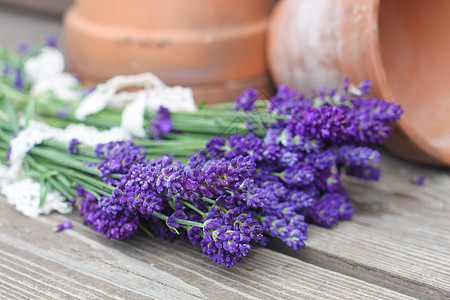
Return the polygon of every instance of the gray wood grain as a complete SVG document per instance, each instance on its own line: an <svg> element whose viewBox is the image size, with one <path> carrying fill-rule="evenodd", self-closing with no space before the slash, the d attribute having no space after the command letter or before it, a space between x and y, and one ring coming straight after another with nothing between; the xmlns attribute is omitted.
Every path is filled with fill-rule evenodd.
<svg viewBox="0 0 450 300"><path fill-rule="evenodd" d="M311 263L410 295L421 298L450 298L450 171L428 168L404 162L385 154L382 160L382 179L378 182L363 182L347 178L345 186L356 207L356 212L351 222L344 222L330 230L312 226L309 231L306 251L293 251L278 243L271 244L272 248ZM427 186L419 186L412 183L410 179L420 175L427 176Z"/></svg>
<svg viewBox="0 0 450 300"><path fill-rule="evenodd" d="M68 217L73 220L74 228L57 234L51 230L54 225L66 219L68 216L54 215L32 219L23 216L1 198L0 206L0 285L8 296L21 298L60 299L74 298L87 299L138 299L148 297L159 299L222 299L226 298L233 299L253 298L260 299L292 299L296 298L313 299L341 299L350 297L364 299L406 299L406 296L372 284L313 265L268 249L257 248L245 259L244 263L228 269L212 262L201 253L199 248L182 241L172 243L139 235L133 240L125 242L108 240L82 224L81 218L74 213Z"/></svg>
<svg viewBox="0 0 450 300"><path fill-rule="evenodd" d="M255 298L260 299L280 298L327 299L407 299L407 295L423 299L450 298L449 265L450 242L449 229L450 175L448 171L416 166L385 155L383 162L383 177L379 183L363 183L347 179L346 185L352 199L356 203L357 211L352 222L345 222L330 230L311 226L306 249L294 251L275 242L271 242L271 249L256 248L242 265L229 269L214 264L201 254L198 248L182 242L168 243L159 239L151 240L141 234L129 243L107 240L82 224L81 218L74 214L68 217L74 221L74 229L60 233L53 233L52 227L68 218L57 214L32 220L22 216L0 198L0 299L173 299L194 299L198 298L225 299ZM15 47L21 42L41 43L49 35L63 36L60 20L6 9L0 6L0 44ZM413 175L426 175L431 182L425 187L414 186L409 180Z"/></svg>

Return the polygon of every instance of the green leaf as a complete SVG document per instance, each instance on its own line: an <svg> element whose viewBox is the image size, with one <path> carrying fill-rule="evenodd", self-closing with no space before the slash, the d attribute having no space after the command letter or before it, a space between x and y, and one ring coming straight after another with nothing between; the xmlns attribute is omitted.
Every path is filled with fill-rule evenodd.
<svg viewBox="0 0 450 300"><path fill-rule="evenodd" d="M170 226L167 222L166 220L166 223L167 227L171 229L177 233L179 236L179 233L177 229L172 226Z"/></svg>

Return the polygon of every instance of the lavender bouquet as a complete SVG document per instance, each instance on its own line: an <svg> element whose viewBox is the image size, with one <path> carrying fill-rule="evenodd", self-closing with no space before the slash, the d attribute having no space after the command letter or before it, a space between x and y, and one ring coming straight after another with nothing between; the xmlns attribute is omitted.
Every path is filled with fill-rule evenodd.
<svg viewBox="0 0 450 300"><path fill-rule="evenodd" d="M354 176L366 180L377 180L381 174L376 165L380 155L374 147L380 144L388 137L391 130L389 123L398 119L403 111L399 106L372 98L369 93L371 82L365 81L355 87L346 80L340 92L323 88L306 96L291 90L286 86L280 86L276 94L267 101L260 101L257 90L247 89L232 103L204 107L192 112L169 111L163 107L146 113L147 137L131 140L101 143L93 147L74 139L67 141L46 138L33 144L24 154L23 176L37 179L41 184L41 204L45 204L47 191L56 190L75 206L87 225L108 238L130 239L139 229L152 237L156 236L170 240L181 238L200 245L202 252L215 262L230 267L242 261L254 245L266 245L269 237L280 239L294 250L304 246L309 224L329 227L350 219L354 211L340 180L343 175ZM106 109L81 121L75 117L76 101L68 106L53 95L30 97L26 87L18 88L12 80L2 79L0 85L5 113L0 114L0 155L4 164L11 163L11 145L33 125L31 119L38 119L57 127L63 127L72 122L94 125L99 129L120 124L120 109ZM26 117L21 127L18 122L16 110Z"/></svg>

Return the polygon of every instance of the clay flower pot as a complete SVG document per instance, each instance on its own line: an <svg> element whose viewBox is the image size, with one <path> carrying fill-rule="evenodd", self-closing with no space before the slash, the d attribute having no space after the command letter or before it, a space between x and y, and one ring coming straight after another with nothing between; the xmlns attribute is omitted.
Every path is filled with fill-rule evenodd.
<svg viewBox="0 0 450 300"><path fill-rule="evenodd" d="M369 78L373 83L375 96L401 105L405 111L400 122L395 124L395 131L386 144L393 152L405 158L425 163L450 165L450 45L449 41L450 31L450 1L444 0L423 1L416 0L285 0L277 4L270 23L268 38L268 62L273 78L277 84L287 84L299 90L304 91L323 86L338 87L345 76L355 83Z"/></svg>
<svg viewBox="0 0 450 300"><path fill-rule="evenodd" d="M264 90L270 88L267 67L265 60L265 40L269 17L275 0L163 0L77 0L65 14L64 21L67 60L71 71L80 74L83 79L92 82L99 82L120 74L134 74L151 71L168 85L181 85L193 87L196 99L206 98L210 102L232 100L245 88L251 86Z"/></svg>

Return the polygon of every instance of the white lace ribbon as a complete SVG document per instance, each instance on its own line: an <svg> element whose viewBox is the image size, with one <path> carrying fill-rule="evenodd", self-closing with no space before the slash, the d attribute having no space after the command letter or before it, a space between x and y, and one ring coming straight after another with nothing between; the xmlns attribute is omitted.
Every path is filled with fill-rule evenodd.
<svg viewBox="0 0 450 300"><path fill-rule="evenodd" d="M6 196L8 203L15 205L17 210L30 217L35 217L41 214L48 214L54 211L61 213L71 213L72 207L59 192L53 190L48 193L43 205L39 208L41 185L36 180L29 178L22 179L23 172L22 165L26 154L36 145L41 144L44 140L53 139L67 142L74 138L87 145L94 146L98 144L130 139L130 135L118 126L105 131L99 131L96 127L79 124L71 124L65 129L55 128L43 123L35 121L31 121L28 127L20 132L16 137L11 140L10 167L0 166L0 192Z"/></svg>
<svg viewBox="0 0 450 300"><path fill-rule="evenodd" d="M37 78L33 84L30 91L30 95L40 95L48 93L53 93L57 98L66 100L67 101L77 101L82 98L82 89L79 84L78 80L72 75L68 73L55 74L55 75L42 77Z"/></svg>
<svg viewBox="0 0 450 300"><path fill-rule="evenodd" d="M46 124L39 122L31 121L28 127L20 132L16 137L11 140L10 145L10 167L8 172L10 177L16 179L21 175L23 160L28 151L36 145L41 143L46 140L54 137L58 135L63 130L56 128L54 128Z"/></svg>
<svg viewBox="0 0 450 300"><path fill-rule="evenodd" d="M24 70L28 78L33 82L40 78L47 77L51 77L63 73L65 68L64 57L61 51L55 48L51 47L45 47L40 50L38 54L27 59L24 64Z"/></svg>
<svg viewBox="0 0 450 300"><path fill-rule="evenodd" d="M75 115L78 119L83 120L89 115L97 113L109 106L116 106L128 103L125 108L122 114L121 127L125 131L136 137L145 137L144 121L145 111L147 109L157 110L161 105L167 108L171 111L195 111L197 110L193 96L192 89L179 86L166 86L158 77L151 73L143 73L138 75L117 76L97 86L97 88L86 97L76 110ZM119 91L126 88L143 88L135 92L123 91Z"/></svg>
<svg viewBox="0 0 450 300"><path fill-rule="evenodd" d="M125 107L122 113L121 120L121 127L124 131L129 133L135 137L142 138L146 136L146 132L144 128L144 122L146 102L146 93L142 91L136 98L136 99Z"/></svg>
<svg viewBox="0 0 450 300"><path fill-rule="evenodd" d="M118 103L117 99L126 100L135 99L139 92L133 93L125 92L127 97L124 99L119 91L126 88L140 88L158 90L163 89L166 85L157 77L151 73L144 73L137 75L131 75L117 76L99 85L88 95L84 99L77 109L75 115L78 119L83 120L89 115L97 113L109 106L110 103Z"/></svg>
<svg viewBox="0 0 450 300"><path fill-rule="evenodd" d="M26 178L12 182L0 181L0 187L1 193L5 195L8 203L15 206L18 211L29 217L36 217L41 214L50 214L51 212L56 211L62 214L67 214L72 212L72 205L58 192L54 190L49 191L42 206L39 206L40 202L41 185L36 180L29 178Z"/></svg>
<svg viewBox="0 0 450 300"><path fill-rule="evenodd" d="M27 59L24 64L25 75L33 82L30 92L31 95L39 95L47 93L52 93L57 97L69 101L76 101L82 98L82 88L78 80L73 75L64 72L65 66L63 53L54 47L45 47L40 50L38 54Z"/></svg>

